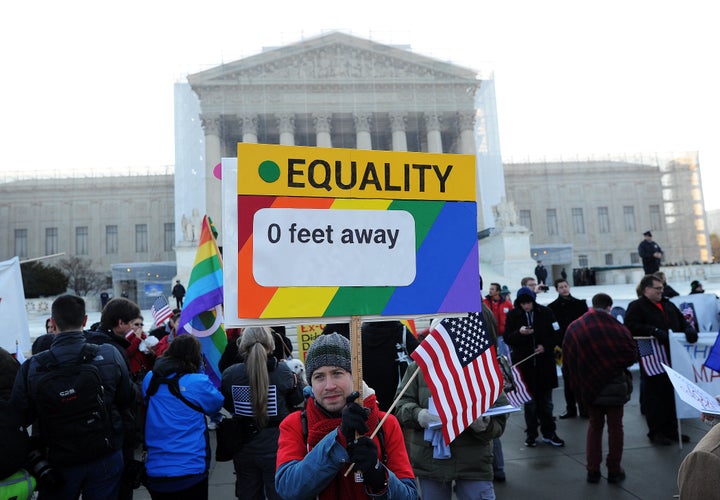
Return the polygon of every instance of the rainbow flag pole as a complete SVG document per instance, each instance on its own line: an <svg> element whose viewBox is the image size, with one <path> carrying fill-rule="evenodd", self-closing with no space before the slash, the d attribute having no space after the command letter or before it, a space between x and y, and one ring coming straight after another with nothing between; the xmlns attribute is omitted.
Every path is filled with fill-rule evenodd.
<svg viewBox="0 0 720 500"><path fill-rule="evenodd" d="M200 239L193 267L188 284L184 307L181 313L177 330L182 333L189 333L195 335L201 341L205 368L205 372L216 386L220 387L221 377L218 367L218 363L227 343L223 320L223 280L222 261L215 238L217 233L210 219L206 214L203 219Z"/></svg>

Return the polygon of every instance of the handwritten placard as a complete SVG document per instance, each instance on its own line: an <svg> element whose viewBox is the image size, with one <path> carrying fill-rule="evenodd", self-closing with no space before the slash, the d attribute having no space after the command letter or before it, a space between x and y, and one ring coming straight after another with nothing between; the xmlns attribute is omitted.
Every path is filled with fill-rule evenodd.
<svg viewBox="0 0 720 500"><path fill-rule="evenodd" d="M679 397L685 402L701 412L706 413L720 415L720 404L714 397L704 390L691 382L690 380L668 366L664 364L662 365L670 378L672 384Z"/></svg>

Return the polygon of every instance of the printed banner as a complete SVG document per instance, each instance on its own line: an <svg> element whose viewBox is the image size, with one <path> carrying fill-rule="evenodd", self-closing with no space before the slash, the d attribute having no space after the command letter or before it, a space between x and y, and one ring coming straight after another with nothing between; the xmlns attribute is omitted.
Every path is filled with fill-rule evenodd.
<svg viewBox="0 0 720 500"><path fill-rule="evenodd" d="M30 352L31 346L21 271L18 256L9 260L0 262L0 322L3 326L0 338L0 346L12 354L16 352L18 346L22 351Z"/></svg>
<svg viewBox="0 0 720 500"><path fill-rule="evenodd" d="M694 344L690 344L685 341L685 335L676 333L671 334L670 349L671 363L674 370L713 396L720 395L720 373L713 370L703 365L710 353L718 333L714 332L704 332L699 334L699 340ZM678 418L696 418L700 417L700 412L683 401L676 392L676 409Z"/></svg>

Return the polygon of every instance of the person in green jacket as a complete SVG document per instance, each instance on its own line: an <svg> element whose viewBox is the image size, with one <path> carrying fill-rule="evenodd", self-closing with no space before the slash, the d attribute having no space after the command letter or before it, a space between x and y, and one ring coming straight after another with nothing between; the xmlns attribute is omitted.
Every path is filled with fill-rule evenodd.
<svg viewBox="0 0 720 500"><path fill-rule="evenodd" d="M449 444L449 458L434 458L438 453L432 443L425 440L425 432L432 422L439 422L439 417L430 414L428 409L431 392L422 375L412 378L414 372L420 368L413 362L408 368L398 389L398 395L408 383L408 388L400 399L394 412L404 429L411 463L421 489L423 498L430 498L434 500L451 500L453 491L453 480L456 484L456 494L458 500L480 499L485 500L495 500L493 482L493 440L503 434L509 414L502 414L490 417L481 417L476 420ZM500 406L509 404L503 391L494 406Z"/></svg>

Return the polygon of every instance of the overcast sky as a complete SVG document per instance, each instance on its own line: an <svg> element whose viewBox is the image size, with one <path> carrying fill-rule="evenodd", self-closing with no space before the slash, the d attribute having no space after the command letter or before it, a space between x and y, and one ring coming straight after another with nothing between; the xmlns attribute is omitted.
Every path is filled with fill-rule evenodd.
<svg viewBox="0 0 720 500"><path fill-rule="evenodd" d="M502 154L515 159L613 153L699 151L707 209L720 208L720 197L710 196L720 181L720 98L717 91L719 34L712 2L692 0L682 2L615 0L594 3L573 1L447 0L440 2L369 0L358 2L277 0L273 2L156 0L114 2L41 0L34 2L12 2L3 7L0 22L2 121L0 125L0 170L9 171L40 168L107 170L174 165L173 122L173 86L189 74L260 52L262 47L288 44L335 29L384 43L408 44L419 53L495 75Z"/></svg>

